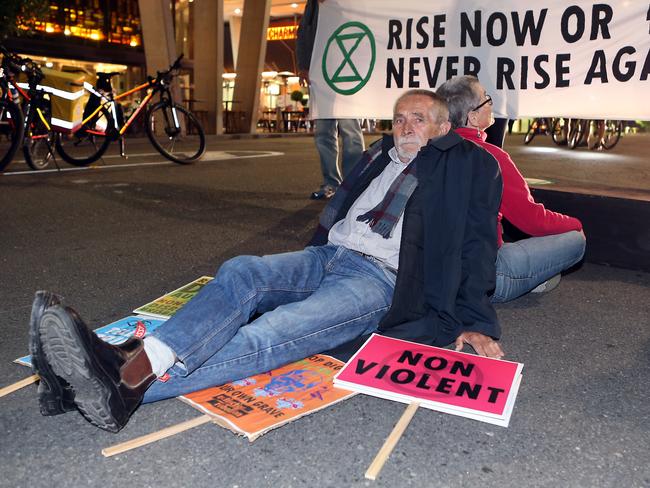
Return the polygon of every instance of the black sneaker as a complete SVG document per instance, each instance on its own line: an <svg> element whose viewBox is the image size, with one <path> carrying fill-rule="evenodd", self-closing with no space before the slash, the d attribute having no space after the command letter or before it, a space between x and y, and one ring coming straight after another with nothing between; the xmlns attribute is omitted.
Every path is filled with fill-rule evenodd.
<svg viewBox="0 0 650 488"><path fill-rule="evenodd" d="M44 312L50 307L60 303L60 298L51 292L43 291L38 291L35 295L29 323L29 347L33 372L39 376L38 393L39 407L42 415L47 416L62 414L75 409L74 392L68 383L54 373L46 359L43 350L39 332L39 323Z"/></svg>
<svg viewBox="0 0 650 488"><path fill-rule="evenodd" d="M540 284L538 286L531 290L531 293L545 293L551 291L556 288L559 284L561 280L561 274L557 274Z"/></svg>

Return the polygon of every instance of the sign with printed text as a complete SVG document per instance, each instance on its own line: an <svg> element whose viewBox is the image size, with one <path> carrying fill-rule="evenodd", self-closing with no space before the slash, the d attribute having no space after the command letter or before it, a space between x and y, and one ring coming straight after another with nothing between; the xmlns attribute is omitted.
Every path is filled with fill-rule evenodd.
<svg viewBox="0 0 650 488"><path fill-rule="evenodd" d="M335 386L389 399L410 403L417 400L424 407L507 427L521 379L522 363L494 359L416 343L373 334L360 350L356 353L334 379Z"/></svg>
<svg viewBox="0 0 650 488"><path fill-rule="evenodd" d="M237 433L247 436L251 442L268 431L350 397L355 393L332 387L332 378L342 367L344 363L326 355L315 355L262 374L185 395L179 398L205 413L214 416L217 423Z"/></svg>
<svg viewBox="0 0 650 488"><path fill-rule="evenodd" d="M94 330L94 331L100 339L110 344L115 345L121 344L134 335L142 337L146 335L150 334L166 321L165 320L132 315L119 320ZM31 356L28 355L17 359L14 362L22 365L31 367Z"/></svg>
<svg viewBox="0 0 650 488"><path fill-rule="evenodd" d="M498 116L519 117L553 116L650 120L650 103L642 103L650 86L650 3L642 1L618 0L603 1L575 0L569 3L559 0L541 0L533 3L514 0L487 3L477 0L441 0L434 2L415 0L329 0L319 5L318 27L310 69L311 117L316 118L342 118L363 117L391 119L394 101L401 93L412 88L435 89L452 76L467 74L477 76L494 100L493 111Z"/></svg>
<svg viewBox="0 0 650 488"><path fill-rule="evenodd" d="M164 319L168 319L197 294L206 284L210 282L213 278L208 276L203 276L184 286L164 295L149 303L134 310L134 313L141 314Z"/></svg>

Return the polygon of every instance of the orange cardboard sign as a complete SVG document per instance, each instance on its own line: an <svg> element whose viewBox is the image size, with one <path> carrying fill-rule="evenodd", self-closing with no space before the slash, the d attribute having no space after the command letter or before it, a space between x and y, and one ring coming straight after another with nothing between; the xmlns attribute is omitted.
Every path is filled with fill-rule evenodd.
<svg viewBox="0 0 650 488"><path fill-rule="evenodd" d="M203 412L215 417L216 423L237 433L247 436L251 442L268 431L350 397L355 393L333 387L332 378L342 367L344 363L326 355L315 355L271 371L226 384L202 390L181 397L179 398Z"/></svg>

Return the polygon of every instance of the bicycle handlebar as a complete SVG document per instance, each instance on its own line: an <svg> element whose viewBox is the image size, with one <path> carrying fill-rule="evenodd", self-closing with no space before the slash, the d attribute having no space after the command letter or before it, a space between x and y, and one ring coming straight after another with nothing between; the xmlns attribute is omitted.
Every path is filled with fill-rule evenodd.
<svg viewBox="0 0 650 488"><path fill-rule="evenodd" d="M44 78L44 75L38 65L34 61L29 58L23 58L7 50L4 46L0 45L0 52L4 55L3 64L7 65L11 70L17 72L21 71L26 73L28 77L37 79L37 81Z"/></svg>
<svg viewBox="0 0 650 488"><path fill-rule="evenodd" d="M16 72L20 71L23 63L21 58L7 50L4 46L0 46L0 51L3 55L3 60L2 64L7 67L12 71Z"/></svg>
<svg viewBox="0 0 650 488"><path fill-rule="evenodd" d="M170 67L169 71L171 71L176 70L180 68L180 62L184 56L184 55L182 52Z"/></svg>
<svg viewBox="0 0 650 488"><path fill-rule="evenodd" d="M170 66L168 70L162 71L157 71L157 75L155 79L148 75L149 82L152 83L158 81L165 83L170 83L172 76L172 72L177 70L181 68L181 61L185 54L181 53L178 57Z"/></svg>

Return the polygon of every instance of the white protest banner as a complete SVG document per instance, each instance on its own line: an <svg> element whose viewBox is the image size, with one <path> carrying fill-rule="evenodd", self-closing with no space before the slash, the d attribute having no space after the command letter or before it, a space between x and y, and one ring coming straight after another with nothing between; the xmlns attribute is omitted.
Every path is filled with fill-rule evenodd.
<svg viewBox="0 0 650 488"><path fill-rule="evenodd" d="M584 118L650 119L650 2L638 0L565 1L559 0L540 0L534 3L511 0L488 2L476 0L438 0L431 2L416 0L328 0L320 4L319 22L310 70L311 94L311 117L316 118L392 118L393 103L402 92L412 88L434 89L454 75L475 74L493 98L495 115L514 117L560 116Z"/></svg>

